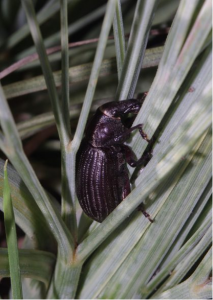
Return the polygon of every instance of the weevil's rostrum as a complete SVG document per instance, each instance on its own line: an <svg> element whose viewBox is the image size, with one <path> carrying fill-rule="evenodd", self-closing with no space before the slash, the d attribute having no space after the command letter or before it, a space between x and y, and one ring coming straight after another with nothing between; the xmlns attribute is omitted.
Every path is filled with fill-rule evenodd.
<svg viewBox="0 0 213 300"><path fill-rule="evenodd" d="M133 99L117 102L110 102L105 104L98 108L95 114L87 126L84 139L83 139L77 154L76 173L76 182L77 196L84 212L90 217L98 222L102 222L119 204L130 192L130 184L126 162L133 167L144 163L144 156L136 162L135 156L131 149L123 143L129 138L133 130L138 129L141 135L145 140L149 141L142 129L142 123L130 128L126 125L125 116L130 113L137 114L141 106L141 101Z"/></svg>

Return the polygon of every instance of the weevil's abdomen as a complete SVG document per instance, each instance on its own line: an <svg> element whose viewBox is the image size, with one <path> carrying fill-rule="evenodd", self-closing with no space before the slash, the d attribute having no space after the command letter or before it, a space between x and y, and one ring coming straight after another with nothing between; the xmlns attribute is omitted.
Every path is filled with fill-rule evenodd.
<svg viewBox="0 0 213 300"><path fill-rule="evenodd" d="M76 181L77 196L84 212L90 217L98 222L102 222L123 199L126 195L124 189L129 182L125 160L123 154L118 151L117 154L115 147L103 148L96 148L92 146L85 140L80 144L81 145L77 154Z"/></svg>

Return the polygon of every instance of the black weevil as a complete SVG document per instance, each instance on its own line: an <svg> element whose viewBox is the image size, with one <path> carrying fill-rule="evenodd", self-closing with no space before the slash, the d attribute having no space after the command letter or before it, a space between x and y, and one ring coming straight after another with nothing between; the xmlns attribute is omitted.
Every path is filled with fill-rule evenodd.
<svg viewBox="0 0 213 300"><path fill-rule="evenodd" d="M102 222L119 204L130 192L130 182L126 162L132 167L144 164L147 158L143 155L139 160L135 160L135 156L133 152L124 142L129 138L132 131L138 129L143 139L149 142L149 139L142 129L143 125L139 124L133 127L128 128L125 118L129 113L137 114L142 104L142 100L132 99L116 102L110 102L100 106L86 128L85 132L85 136L82 141L77 154L76 163L76 184L77 196L84 212L90 217L98 222ZM152 222L149 214L142 210L143 214Z"/></svg>

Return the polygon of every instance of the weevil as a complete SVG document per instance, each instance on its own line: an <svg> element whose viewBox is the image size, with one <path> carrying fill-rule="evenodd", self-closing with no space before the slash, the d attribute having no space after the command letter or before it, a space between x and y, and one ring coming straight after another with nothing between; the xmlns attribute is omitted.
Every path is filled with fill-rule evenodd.
<svg viewBox="0 0 213 300"><path fill-rule="evenodd" d="M128 174L127 163L132 167L144 164L147 158L143 156L138 160L135 159L135 155L131 148L124 144L130 136L132 131L138 130L145 141L150 142L146 134L143 130L143 123L129 128L127 116L131 113L137 114L141 107L142 101L135 99L130 99L117 102L109 102L99 107L91 120L88 124L85 131L85 136L82 141L79 149L77 153L76 164L76 185L77 197L84 212L91 218L101 223L120 203L131 191L129 178ZM149 214L142 209L143 214L152 222Z"/></svg>

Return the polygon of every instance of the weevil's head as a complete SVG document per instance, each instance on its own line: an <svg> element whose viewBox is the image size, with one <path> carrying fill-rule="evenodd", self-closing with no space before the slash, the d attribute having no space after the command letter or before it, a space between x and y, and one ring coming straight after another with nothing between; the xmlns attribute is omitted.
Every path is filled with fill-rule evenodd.
<svg viewBox="0 0 213 300"><path fill-rule="evenodd" d="M142 104L139 100L135 99L128 99L130 100L118 101L109 102L101 106L99 109L103 114L111 118L116 118L121 119L126 115L130 113L136 114L138 113L140 109Z"/></svg>
<svg viewBox="0 0 213 300"><path fill-rule="evenodd" d="M85 135L88 141L95 147L104 147L122 143L128 138L128 134L124 135L124 134L129 128L124 121L125 117L130 113L137 114L140 109L141 105L141 101L134 99L130 99L132 100L128 100L117 102L110 102L105 104L98 108L95 114L88 124L87 129L86 127ZM124 137L122 140L122 135Z"/></svg>

